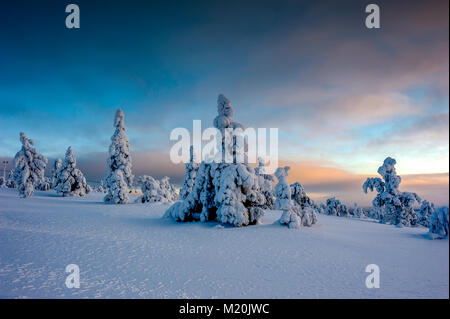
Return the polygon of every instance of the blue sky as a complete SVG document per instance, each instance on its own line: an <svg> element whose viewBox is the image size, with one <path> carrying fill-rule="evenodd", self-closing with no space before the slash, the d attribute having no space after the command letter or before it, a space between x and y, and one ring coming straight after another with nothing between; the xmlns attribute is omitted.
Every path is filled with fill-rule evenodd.
<svg viewBox="0 0 450 319"><path fill-rule="evenodd" d="M280 160L295 167L292 178L306 184L316 195L335 193L346 199L369 202L367 198L353 198L349 192L360 192L360 176L374 174L386 156L396 157L398 164L398 172L405 176L406 187L423 189L423 193L441 202L448 202L448 70L448 1L377 1L381 8L381 30L369 30L364 27L364 1L182 1L76 1L81 11L81 29L65 29L65 3L58 1L5 1L0 12L0 157L12 157L20 149L19 132L23 131L36 141L37 148L49 158L61 157L70 144L76 152L80 165L94 181L104 173L104 155L108 147L114 112L119 106L125 112L136 174L168 175L179 181L184 168L168 165L169 135L174 127L192 128L192 119L199 119L210 126L215 115L217 94L222 93L230 98L235 109L235 119L247 126L280 128ZM329 170L325 177L320 177L323 170Z"/></svg>

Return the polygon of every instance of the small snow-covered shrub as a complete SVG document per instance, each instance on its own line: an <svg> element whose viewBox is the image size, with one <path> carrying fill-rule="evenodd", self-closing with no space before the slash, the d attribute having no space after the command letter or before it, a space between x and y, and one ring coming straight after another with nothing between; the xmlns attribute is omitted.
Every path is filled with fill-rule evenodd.
<svg viewBox="0 0 450 319"><path fill-rule="evenodd" d="M261 190L255 170L247 164L237 163L219 163L202 161L198 168L191 192L183 192L182 197L186 196L183 200L172 205L166 212L164 216L173 218L177 221L187 221L198 220L202 222L216 221L238 227L255 224L259 222L264 213L265 198ZM226 129L244 128L241 124L233 121L233 110L229 100L221 94L218 98L217 103L218 116L214 120L214 126L223 133ZM224 133L222 143L222 155L226 152L236 158L242 148L237 147L239 138L234 140L227 144Z"/></svg>
<svg viewBox="0 0 450 319"><path fill-rule="evenodd" d="M274 175L278 178L278 183L275 188L275 194L276 198L275 203L275 208L282 211L282 215L279 221L282 225L286 225L290 228L297 229L302 227L300 226L311 226L317 222L317 210L310 206L306 206L303 208L294 200L292 200L292 189L287 180L288 172L290 168L287 165L286 167L277 169Z"/></svg>
<svg viewBox="0 0 450 319"><path fill-rule="evenodd" d="M433 212L430 217L429 224L430 222L429 230L429 234L432 239L439 239L448 238L449 232L449 207L440 207Z"/></svg>
<svg viewBox="0 0 450 319"><path fill-rule="evenodd" d="M76 161L75 154L71 147L68 147L65 156L64 162L58 171L58 174L54 185L55 185L54 189L63 196L78 196L82 197L89 193L91 190L90 186L87 183L85 178L83 174L80 170L76 168Z"/></svg>
<svg viewBox="0 0 450 319"><path fill-rule="evenodd" d="M357 203L354 203L354 205L353 209L351 213L352 216L356 218L360 218L362 219L367 218L365 211L364 212L363 208L359 207Z"/></svg>
<svg viewBox="0 0 450 319"><path fill-rule="evenodd" d="M40 184L37 187L37 189L43 191L47 191L51 189L51 183L49 178L48 177L44 177Z"/></svg>
<svg viewBox="0 0 450 319"><path fill-rule="evenodd" d="M340 200L336 199L334 197L332 198L327 199L326 204L326 208L325 210L327 215L337 216L342 217L349 217L350 215L346 205L340 202Z"/></svg>
<svg viewBox="0 0 450 319"><path fill-rule="evenodd" d="M47 163L47 158L39 153L36 148L32 147L34 145L34 141L28 138L25 133L21 132L20 135L20 140L22 144L21 150L15 155L14 162L15 169L12 177L18 189L20 197L25 198L31 196L36 188L45 183L44 173Z"/></svg>
<svg viewBox="0 0 450 319"><path fill-rule="evenodd" d="M111 139L111 144L109 148L109 155L107 159L107 167L105 177L105 182L107 190L108 191L103 200L107 203L124 204L129 202L128 193L128 188L131 188L134 177L131 170L132 166L129 145L129 139L125 132L126 128L124 122L124 115L123 111L119 109L115 115L114 126L116 129Z"/></svg>
<svg viewBox="0 0 450 319"><path fill-rule="evenodd" d="M435 209L435 208L434 204L426 200L423 200L421 204L420 208L417 213L418 217L418 224L419 224L425 227L430 227L430 216L434 213Z"/></svg>
<svg viewBox="0 0 450 319"><path fill-rule="evenodd" d="M413 208L415 203L420 203L421 199L416 193L404 192L399 192L399 186L401 182L401 177L396 174L395 166L396 162L393 158L387 157L384 161L382 166L378 167L378 172L382 177L384 179L376 178L368 178L363 185L363 190L366 194L368 190L372 191L375 189L378 193L372 202L372 208L370 213L370 217L379 219L381 223L390 223L399 227L406 226L415 226L418 221L418 217Z"/></svg>
<svg viewBox="0 0 450 319"><path fill-rule="evenodd" d="M161 202L166 202L171 203L178 199L178 196L169 181L169 177L165 176L159 181L155 179L151 176L145 175L138 177L138 184L141 185L141 190L143 195L138 198L136 202L146 203Z"/></svg>
<svg viewBox="0 0 450 319"><path fill-rule="evenodd" d="M0 187L6 187L6 178L5 178L2 176L0 176Z"/></svg>

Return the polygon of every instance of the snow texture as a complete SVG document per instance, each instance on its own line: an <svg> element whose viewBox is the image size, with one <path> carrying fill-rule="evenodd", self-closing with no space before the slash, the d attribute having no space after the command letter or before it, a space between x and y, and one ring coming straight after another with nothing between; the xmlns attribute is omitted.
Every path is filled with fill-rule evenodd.
<svg viewBox="0 0 450 319"><path fill-rule="evenodd" d="M121 109L117 110L115 115L114 126L116 129L111 139L111 144L109 148L109 155L107 161L107 168L105 176L105 184L108 191L104 199L105 203L124 204L129 203L128 193L128 189L132 187L133 181L131 157L130 156L129 140L126 134L126 128L124 122L124 113Z"/></svg>
<svg viewBox="0 0 450 319"><path fill-rule="evenodd" d="M439 239L448 238L449 232L449 207L440 207L434 211L430 217L430 221L429 234L432 239Z"/></svg>
<svg viewBox="0 0 450 319"><path fill-rule="evenodd" d="M15 155L14 162L15 170L14 168L13 178L19 192L20 197L24 198L32 196L35 189L41 187L46 181L44 177L44 173L47 163L47 158L39 153L36 148L33 147L34 141L28 138L25 133L21 132L20 135L20 140L22 144L21 150Z"/></svg>
<svg viewBox="0 0 450 319"><path fill-rule="evenodd" d="M85 178L83 174L80 170L76 168L76 161L75 154L72 148L69 146L66 152L64 162L61 167L57 171L57 176L55 181L53 185L58 194L60 194L63 196L84 196L91 191L91 187L87 183ZM57 164L54 165L57 167Z"/></svg>
<svg viewBox="0 0 450 319"><path fill-rule="evenodd" d="M358 298L449 298L449 240L427 240L428 229L423 227L395 229L389 226L366 220L319 215L319 224L313 228L304 227L301 231L287 231L278 222L280 211L267 211L260 224L244 229L226 227L220 228L218 223L176 223L171 220L161 218L169 203L115 205L103 205L103 194L92 192L84 197L60 197L52 190L46 192L36 191L34 196L25 201L18 199L14 189L0 189L0 297L5 298L263 298ZM375 262L381 269L381 289L367 289L365 267ZM67 289L64 283L68 275L64 268L69 264L77 264L80 269L80 289Z"/></svg>
<svg viewBox="0 0 450 319"><path fill-rule="evenodd" d="M186 221L199 220L204 222L217 220L222 223L238 227L257 224L264 214L265 197L260 188L258 177L253 169L248 164L238 163L220 163L204 161L200 163L192 190L182 201L176 203L168 209L165 215L179 221ZM243 128L242 124L232 121L233 111L230 102L225 96L219 95L217 103L218 115L214 120L214 126L222 132L228 128ZM222 142L223 156L226 150L235 157L239 149L235 144L226 145L224 136Z"/></svg>
<svg viewBox="0 0 450 319"><path fill-rule="evenodd" d="M375 189L378 193L372 203L372 208L370 213L371 217L379 219L381 223L390 223L399 227L406 226L413 226L417 225L418 217L413 208L413 204L422 202L420 198L416 193L404 192L399 192L399 186L401 182L401 177L396 174L395 166L396 160L388 156L384 161L383 165L378 168L378 172L382 178L368 178L363 185L363 190L366 194L368 190L372 191Z"/></svg>

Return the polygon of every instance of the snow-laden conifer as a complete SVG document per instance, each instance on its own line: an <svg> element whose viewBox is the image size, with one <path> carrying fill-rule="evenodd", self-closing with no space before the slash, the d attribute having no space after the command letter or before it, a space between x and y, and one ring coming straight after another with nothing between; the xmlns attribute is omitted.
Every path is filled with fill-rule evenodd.
<svg viewBox="0 0 450 319"><path fill-rule="evenodd" d="M89 193L91 190L90 186L87 183L85 178L83 174L76 166L76 161L75 154L72 148L69 146L66 152L64 161L61 167L58 171L58 175L55 184L55 190L63 196L78 196L82 197Z"/></svg>
<svg viewBox="0 0 450 319"><path fill-rule="evenodd" d="M366 194L368 190L372 191L375 189L378 193L372 202L372 208L370 214L372 218L377 218L383 223L390 223L399 227L406 226L412 226L416 225L418 221L418 217L413 208L415 203L420 203L421 199L416 193L404 192L399 192L399 186L401 182L401 177L396 174L395 166L396 160L388 156L384 161L383 165L378 168L378 172L382 178L368 178L363 185L363 190Z"/></svg>
<svg viewBox="0 0 450 319"><path fill-rule="evenodd" d="M132 187L133 177L131 169L132 167L129 144L129 140L126 134L126 128L124 122L124 112L120 109L116 111L114 123L115 131L111 139L111 144L109 148L109 155L107 159L107 167L105 177L105 184L108 192L104 199L106 203L124 204L129 201L128 194L128 189Z"/></svg>
<svg viewBox="0 0 450 319"><path fill-rule="evenodd" d="M214 220L234 226L244 226L258 223L264 214L265 198L261 191L257 176L254 170L247 164L234 161L233 163L219 162L221 163L202 161L199 166L191 192L181 201L177 202L167 210L165 216L173 218L178 221L200 220L204 222ZM244 128L241 124L233 121L233 110L230 102L224 95L219 95L217 103L218 116L214 120L214 126L223 133L221 144L223 157L227 151L235 160L238 155L242 155L242 147L237 147L241 142L239 138L235 139L230 143L226 143L224 133L226 129Z"/></svg>
<svg viewBox="0 0 450 319"><path fill-rule="evenodd" d="M15 155L14 162L14 168L13 179L18 189L20 197L25 198L31 196L36 188L45 183L44 173L47 163L47 158L39 153L36 148L33 147L34 141L28 138L25 133L21 132L20 135L20 140L22 144L21 150Z"/></svg>

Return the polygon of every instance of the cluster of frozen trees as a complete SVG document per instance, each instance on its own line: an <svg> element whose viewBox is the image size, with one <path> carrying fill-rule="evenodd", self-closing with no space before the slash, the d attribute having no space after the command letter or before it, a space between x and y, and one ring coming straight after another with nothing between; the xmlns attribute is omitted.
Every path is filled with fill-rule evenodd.
<svg viewBox="0 0 450 319"><path fill-rule="evenodd" d="M166 212L165 216L170 217L178 221L184 221L199 220L203 222L214 220L234 226L244 226L258 223L263 216L266 199L261 187L259 175L247 163L231 163L202 161L197 167L186 165L187 169L181 195L183 200L175 203ZM233 110L230 102L224 95L219 95L217 103L218 116L214 120L214 125L223 135L221 143L223 158L227 155L235 159L237 154L236 140L230 141L225 140L225 129L244 128L241 124L233 121Z"/></svg>
<svg viewBox="0 0 450 319"><path fill-rule="evenodd" d="M147 203L160 202L165 202L172 203L178 199L178 195L175 190L173 186L169 181L169 177L165 176L161 180L157 180L151 176L144 175L137 178L138 183L141 187L142 195L135 202Z"/></svg>
<svg viewBox="0 0 450 319"><path fill-rule="evenodd" d="M83 174L76 166L76 161L75 154L72 148L69 146L66 152L64 162L62 162L60 158L56 160L53 167L52 178L52 186L57 192L63 196L84 196L91 191L91 187L87 183L85 178Z"/></svg>
<svg viewBox="0 0 450 319"><path fill-rule="evenodd" d="M390 223L399 227L406 226L415 226L418 222L418 217L413 208L415 203L420 203L421 201L420 197L415 193L399 191L399 186L401 182L401 177L396 174L395 166L396 162L394 158L388 157L384 160L383 165L378 168L378 172L382 178L368 178L363 185L363 190L364 192L376 190L378 193L372 202L371 215L379 219L383 223Z"/></svg>
<svg viewBox="0 0 450 319"><path fill-rule="evenodd" d="M34 192L35 189L48 189L48 180L44 177L44 172L48 161L46 157L42 155L33 147L34 141L28 138L25 133L21 132L20 135L20 140L22 144L21 150L15 155L14 162L15 168L13 172L12 178L19 192L19 196L25 198L31 196Z"/></svg>
<svg viewBox="0 0 450 319"><path fill-rule="evenodd" d="M311 226L317 222L317 210L314 206L302 201L297 191L304 190L298 182L290 186L287 180L288 172L290 168L287 166L283 168L279 167L274 174L278 178L278 182L275 188L275 208L282 211L282 215L279 221L282 225L286 225L290 228L298 229L304 226Z"/></svg>
<svg viewBox="0 0 450 319"><path fill-rule="evenodd" d="M342 203L341 202L341 201L333 197L326 200L325 213L325 214L334 216L345 217L350 217L350 212L346 205Z"/></svg>
<svg viewBox="0 0 450 319"><path fill-rule="evenodd" d="M120 109L116 111L114 122L115 131L111 139L111 143L109 149L109 155L107 159L107 168L105 176L105 182L107 190L107 193L103 200L107 203L124 204L129 202L128 192L133 183L132 166L130 153L129 140L126 134L126 129L124 121L124 112Z"/></svg>

